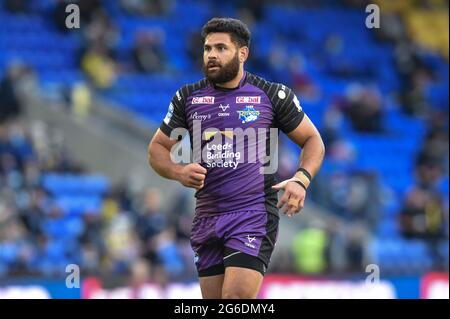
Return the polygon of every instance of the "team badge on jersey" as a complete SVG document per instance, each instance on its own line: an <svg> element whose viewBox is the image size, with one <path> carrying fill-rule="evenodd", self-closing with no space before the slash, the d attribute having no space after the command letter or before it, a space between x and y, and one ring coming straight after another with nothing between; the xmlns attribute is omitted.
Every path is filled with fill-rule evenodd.
<svg viewBox="0 0 450 319"><path fill-rule="evenodd" d="M255 110L254 106L252 105L248 105L250 106L246 106L244 110L237 111L239 118L242 122L243 123L247 123L252 122L258 119L259 115L260 115L260 111Z"/></svg>

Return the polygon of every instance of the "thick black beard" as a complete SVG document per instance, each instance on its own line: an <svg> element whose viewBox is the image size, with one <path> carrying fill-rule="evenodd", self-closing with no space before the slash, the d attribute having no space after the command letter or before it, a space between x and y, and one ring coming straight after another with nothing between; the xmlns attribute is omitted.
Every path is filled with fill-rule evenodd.
<svg viewBox="0 0 450 319"><path fill-rule="evenodd" d="M203 71L205 75L206 79L215 84L220 84L228 82L234 79L238 74L240 65L239 60L238 54L236 53L235 57L229 62L221 67L217 73L213 75L209 73L208 69L207 68L207 64L203 64Z"/></svg>

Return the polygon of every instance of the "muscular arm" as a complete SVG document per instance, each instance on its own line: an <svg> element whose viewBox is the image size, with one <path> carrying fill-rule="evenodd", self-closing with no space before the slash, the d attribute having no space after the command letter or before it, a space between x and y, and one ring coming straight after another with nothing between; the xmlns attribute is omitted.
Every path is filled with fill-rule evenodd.
<svg viewBox="0 0 450 319"><path fill-rule="evenodd" d="M299 167L305 168L311 175L313 177L317 174L323 161L324 156L325 152L325 148L321 137L318 131L314 125L305 114L304 118L298 127L287 136L294 142L302 148Z"/></svg>
<svg viewBox="0 0 450 319"><path fill-rule="evenodd" d="M172 140L158 129L148 147L148 161L150 166L161 176L170 179L178 181L185 186L194 188L198 190L203 187L206 173L206 169L197 163L185 165L178 164L173 162L170 155L173 146L179 142L176 140Z"/></svg>
<svg viewBox="0 0 450 319"><path fill-rule="evenodd" d="M158 129L154 136L149 144L148 151L148 160L149 164L159 175L168 179L177 180L181 170L183 167L182 165L173 163L170 156L170 152L173 146L174 146L179 142L176 140L172 140Z"/></svg>
<svg viewBox="0 0 450 319"><path fill-rule="evenodd" d="M317 174L323 161L325 149L322 139L317 129L307 116L305 115L298 127L288 134L289 138L302 148L302 152L300 158L300 166L308 171L311 175L312 178ZM304 206L306 194L306 190L296 183L290 181L290 179L273 186L276 190L284 189L284 193L277 206L279 208L284 207L283 212L287 214L290 217L299 212ZM297 172L293 178L299 178L305 181L305 177L301 176L302 172ZM309 183L305 186L308 187Z"/></svg>

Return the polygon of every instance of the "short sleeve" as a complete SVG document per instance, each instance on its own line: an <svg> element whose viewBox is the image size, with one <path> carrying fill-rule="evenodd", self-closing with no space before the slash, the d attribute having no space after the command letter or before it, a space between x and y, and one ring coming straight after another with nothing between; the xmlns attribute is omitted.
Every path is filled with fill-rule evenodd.
<svg viewBox="0 0 450 319"><path fill-rule="evenodd" d="M169 105L168 111L160 126L160 130L169 137L173 129L182 128L187 129L186 117L185 112L185 102L186 100L182 93L182 91L180 88L173 97Z"/></svg>
<svg viewBox="0 0 450 319"><path fill-rule="evenodd" d="M281 84L277 84L278 86L272 100L273 105L275 114L275 118L276 126L282 130L286 134L291 132L300 124L304 117L304 112L297 97L291 89Z"/></svg>

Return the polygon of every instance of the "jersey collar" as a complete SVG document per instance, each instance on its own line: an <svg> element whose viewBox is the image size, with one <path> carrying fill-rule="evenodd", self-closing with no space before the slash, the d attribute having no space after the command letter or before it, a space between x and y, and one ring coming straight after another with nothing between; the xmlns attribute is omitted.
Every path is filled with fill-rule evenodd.
<svg viewBox="0 0 450 319"><path fill-rule="evenodd" d="M210 82L210 85L215 89L220 91L224 91L224 92L236 90L244 86L246 82L248 73L246 72L248 71L244 71L244 74L241 80L240 81L238 86L234 88L224 88L216 86L214 83Z"/></svg>

